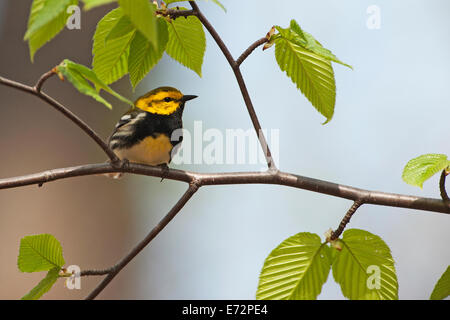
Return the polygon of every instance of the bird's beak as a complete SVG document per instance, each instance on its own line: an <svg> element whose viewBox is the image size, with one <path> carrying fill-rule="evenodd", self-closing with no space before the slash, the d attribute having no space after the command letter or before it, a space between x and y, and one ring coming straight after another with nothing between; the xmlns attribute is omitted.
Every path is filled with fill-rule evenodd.
<svg viewBox="0 0 450 320"><path fill-rule="evenodd" d="M185 102L196 98L199 96L193 95L185 95L182 97L182 101Z"/></svg>

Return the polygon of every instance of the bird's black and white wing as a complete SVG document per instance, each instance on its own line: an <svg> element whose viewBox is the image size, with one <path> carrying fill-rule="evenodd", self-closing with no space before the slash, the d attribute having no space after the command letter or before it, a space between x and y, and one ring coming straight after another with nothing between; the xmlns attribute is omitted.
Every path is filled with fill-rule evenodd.
<svg viewBox="0 0 450 320"><path fill-rule="evenodd" d="M113 132L109 138L108 143L111 149L125 148L136 141L134 141L134 137L135 138L133 133L135 130L136 123L141 120L145 117L146 113L138 109L132 109L124 114L120 119L116 125Z"/></svg>

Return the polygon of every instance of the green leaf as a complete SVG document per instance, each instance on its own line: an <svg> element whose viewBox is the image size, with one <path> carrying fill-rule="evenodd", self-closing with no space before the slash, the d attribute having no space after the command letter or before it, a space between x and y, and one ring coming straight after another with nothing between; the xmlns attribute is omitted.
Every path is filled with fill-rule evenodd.
<svg viewBox="0 0 450 320"><path fill-rule="evenodd" d="M350 229L344 232L342 240L342 250L337 252L332 267L334 279L341 287L342 292L345 297L354 300L391 300L398 299L398 286L394 263L389 247L385 243L380 237L366 231L357 229ZM333 248L330 250L337 250Z"/></svg>
<svg viewBox="0 0 450 320"><path fill-rule="evenodd" d="M312 35L301 29L301 28L295 20L291 20L290 29L300 37L298 44L302 45L306 49L311 51L326 59L330 60L348 67L353 70L353 67L341 61L329 50L323 47Z"/></svg>
<svg viewBox="0 0 450 320"><path fill-rule="evenodd" d="M28 41L31 61L33 62L36 51L53 38L65 27L67 20L70 16L65 9L70 5L77 5L79 0L62 1L58 2L54 0L50 2L47 0L34 0L31 7L28 23L28 28L24 39ZM66 4L63 8L61 4ZM55 11L50 9L55 8Z"/></svg>
<svg viewBox="0 0 450 320"><path fill-rule="evenodd" d="M110 31L107 35L105 39L106 42L110 40L119 38L126 35L135 30L135 28L128 17L126 16L122 16L116 24Z"/></svg>
<svg viewBox="0 0 450 320"><path fill-rule="evenodd" d="M151 43L139 32L137 33L132 42L130 48L130 52L128 61L130 80L134 89L137 85L156 64L162 57L168 41L168 35L167 24L165 20L159 17L157 22L158 28L158 44L157 48Z"/></svg>
<svg viewBox="0 0 450 320"><path fill-rule="evenodd" d="M266 259L261 273L256 298L259 299L287 300L310 299L316 299L320 293L323 285L326 281L331 267L330 254L330 249L326 243L322 244L319 236L315 234L306 233L299 233L283 241L278 247L274 249Z"/></svg>
<svg viewBox="0 0 450 320"><path fill-rule="evenodd" d="M210 0L217 5L225 12L227 12L227 11L223 4L217 0ZM167 5L172 3L179 2L183 2L183 0L167 0L165 1L164 1ZM209 0L204 0L207 1Z"/></svg>
<svg viewBox="0 0 450 320"><path fill-rule="evenodd" d="M206 47L206 40L202 24L197 17L189 16L190 17L176 19L168 23L169 39L166 50L169 56L181 63L183 65L193 70L201 77L201 70L203 62L203 59Z"/></svg>
<svg viewBox="0 0 450 320"><path fill-rule="evenodd" d="M62 248L58 240L53 236L49 234L42 234L38 235L27 236L21 239L18 260L18 267L21 272L30 272L47 271L56 268L61 268L65 263L62 253Z"/></svg>
<svg viewBox="0 0 450 320"><path fill-rule="evenodd" d="M450 266L448 266L446 270L436 284L432 293L430 297L431 300L441 300L449 296L450 294Z"/></svg>
<svg viewBox="0 0 450 320"><path fill-rule="evenodd" d="M275 56L280 69L286 73L317 110L327 119L325 123L329 122L333 118L335 104L336 88L333 69L329 60L305 48L299 44L300 37L294 32L289 29L284 29L280 27L276 27L280 34L275 39Z"/></svg>
<svg viewBox="0 0 450 320"><path fill-rule="evenodd" d="M40 281L38 285L34 287L31 291L24 296L23 295L22 300L37 300L44 294L50 290L53 285L57 280L59 278L59 274L60 268L54 268L49 271L44 279Z"/></svg>
<svg viewBox="0 0 450 320"><path fill-rule="evenodd" d="M106 40L107 36L123 16L122 8L118 8L111 11L102 18L99 22L94 36L93 53L93 70L98 77L107 84L110 84L118 80L128 72L128 63L127 65L130 44L135 34L135 30L121 37L107 41Z"/></svg>
<svg viewBox="0 0 450 320"><path fill-rule="evenodd" d="M406 165L403 171L402 177L405 182L409 184L414 186L418 186L422 188L424 182L435 174L445 169L450 166L450 162L445 154L424 154L409 161Z"/></svg>
<svg viewBox="0 0 450 320"><path fill-rule="evenodd" d="M120 6L123 10L124 15L128 16L133 24L152 44L156 46L158 43L156 21L154 10L154 6L150 4L149 0L118 0Z"/></svg>
<svg viewBox="0 0 450 320"><path fill-rule="evenodd" d="M65 59L56 69L64 74L63 69L67 69L64 71L74 74L78 74L82 76L86 80L88 80L93 83L98 90L102 89L109 93L118 99L132 106L135 106L132 102L119 94L106 85L103 81L99 79L95 73L90 69L83 65L75 63L67 59ZM75 77L77 79L79 78Z"/></svg>
<svg viewBox="0 0 450 320"><path fill-rule="evenodd" d="M112 105L103 98L100 95L86 80L81 74L68 69L62 68L58 68L58 71L63 75L65 79L69 80L78 91L83 94L90 96L110 109L112 109Z"/></svg>
<svg viewBox="0 0 450 320"><path fill-rule="evenodd" d="M84 4L85 4L83 8L86 11L96 7L114 2L117 2L117 0L83 0Z"/></svg>
<svg viewBox="0 0 450 320"><path fill-rule="evenodd" d="M28 40L32 34L33 34L48 23L55 19L58 15L65 11L67 7L71 2L71 0L46 0L42 1L36 0L38 7L34 7L35 11L35 14L29 24L23 40Z"/></svg>
<svg viewBox="0 0 450 320"><path fill-rule="evenodd" d="M103 81L99 79L93 71L86 67L82 65L77 64L67 59L65 59L61 64L57 66L57 72L63 75L63 77L70 81L79 92L92 97L97 101L112 109L111 104L101 97L99 93L100 89L103 89L117 98L124 102L133 106L133 103L108 87ZM93 88L88 82L87 80L91 81L96 87L98 91Z"/></svg>

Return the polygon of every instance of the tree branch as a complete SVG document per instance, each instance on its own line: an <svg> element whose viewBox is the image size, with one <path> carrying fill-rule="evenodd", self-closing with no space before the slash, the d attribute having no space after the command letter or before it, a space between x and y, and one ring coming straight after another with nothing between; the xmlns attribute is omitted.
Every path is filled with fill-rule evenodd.
<svg viewBox="0 0 450 320"><path fill-rule="evenodd" d="M118 172L150 176L189 183L196 182L199 186L241 184L264 184L281 185L315 192L355 201L360 200L367 204L406 208L450 214L450 203L446 203L440 199L436 199L367 190L293 174L280 171L252 172L201 173L172 169L167 170L156 166L149 166L142 164L130 163L122 167L116 167L108 163L99 163L49 170L38 173L16 177L0 179L0 189L6 189L32 185L42 185L48 182L67 178Z"/></svg>
<svg viewBox="0 0 450 320"><path fill-rule="evenodd" d="M272 170L277 170L276 166L274 162L266 139L263 133L257 116L240 70L240 65L251 53L255 49L262 44L268 41L267 38L261 38L254 43L235 61L226 45L214 28L200 10L196 3L193 1L189 1L189 2L193 10L177 10L173 9L159 10L156 13L175 19L179 17L196 16L201 22L211 35L221 50L232 69L235 75L254 128L259 140L265 156L268 167Z"/></svg>
<svg viewBox="0 0 450 320"><path fill-rule="evenodd" d="M99 270L85 270L80 272L80 276L98 276L105 275L109 274L112 270L112 268L107 268L109 269Z"/></svg>
<svg viewBox="0 0 450 320"><path fill-rule="evenodd" d="M156 13L158 15L169 17L172 19L176 19L180 17L185 17L197 15L195 14L197 13L193 10L184 10L170 9L166 9L164 10L157 10Z"/></svg>
<svg viewBox="0 0 450 320"><path fill-rule="evenodd" d="M45 81L56 74L56 70L54 67L53 69L43 74L37 82L35 86L34 85L34 90L38 93L40 93L43 85Z"/></svg>
<svg viewBox="0 0 450 320"><path fill-rule="evenodd" d="M339 226L332 234L329 241L333 241L339 238L346 226L350 221L350 220L353 215L357 210L364 202L358 199L359 200L355 200L355 201L342 220Z"/></svg>
<svg viewBox="0 0 450 320"><path fill-rule="evenodd" d="M448 174L446 170L444 169L442 172L439 183L441 198L442 198L444 202L450 202L450 200L445 188L445 185L446 177Z"/></svg>
<svg viewBox="0 0 450 320"><path fill-rule="evenodd" d="M92 139L96 143L100 146L110 159L113 164L117 164L121 162L118 158L105 142L100 138L96 132L89 127L86 123L73 113L64 106L52 98L41 91L42 86L46 80L52 76L52 71L46 73L40 78L35 87L31 87L8 79L0 77L0 84L28 93L37 97L46 102L74 123Z"/></svg>
<svg viewBox="0 0 450 320"><path fill-rule="evenodd" d="M265 37L259 39L249 46L250 47L246 49L236 61L236 63L239 67L247 57L258 47L266 43L269 40Z"/></svg>
<svg viewBox="0 0 450 320"><path fill-rule="evenodd" d="M269 170L277 170L276 166L274 162L266 139L264 135L249 94L244 80L240 71L239 64L235 61L227 47L217 32L200 10L196 3L193 1L189 1L194 13L206 28L217 44L226 58L234 73L240 89L250 117L264 153Z"/></svg>
<svg viewBox="0 0 450 320"><path fill-rule="evenodd" d="M198 190L199 186L196 182L191 182L187 190L178 201L167 214L150 232L145 238L132 249L130 253L125 256L120 262L110 269L107 275L103 280L86 298L86 300L91 300L95 298L113 279L128 263L150 243L167 225L177 214L184 206L187 202L195 193Z"/></svg>

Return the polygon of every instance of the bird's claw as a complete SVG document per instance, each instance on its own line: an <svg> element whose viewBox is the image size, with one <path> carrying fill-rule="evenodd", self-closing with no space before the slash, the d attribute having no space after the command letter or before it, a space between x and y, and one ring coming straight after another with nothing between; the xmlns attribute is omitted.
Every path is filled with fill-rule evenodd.
<svg viewBox="0 0 450 320"><path fill-rule="evenodd" d="M169 168L167 164L166 163L162 163L164 164L157 165L162 168L163 174L162 174L160 182L162 182L167 176L169 172Z"/></svg>

